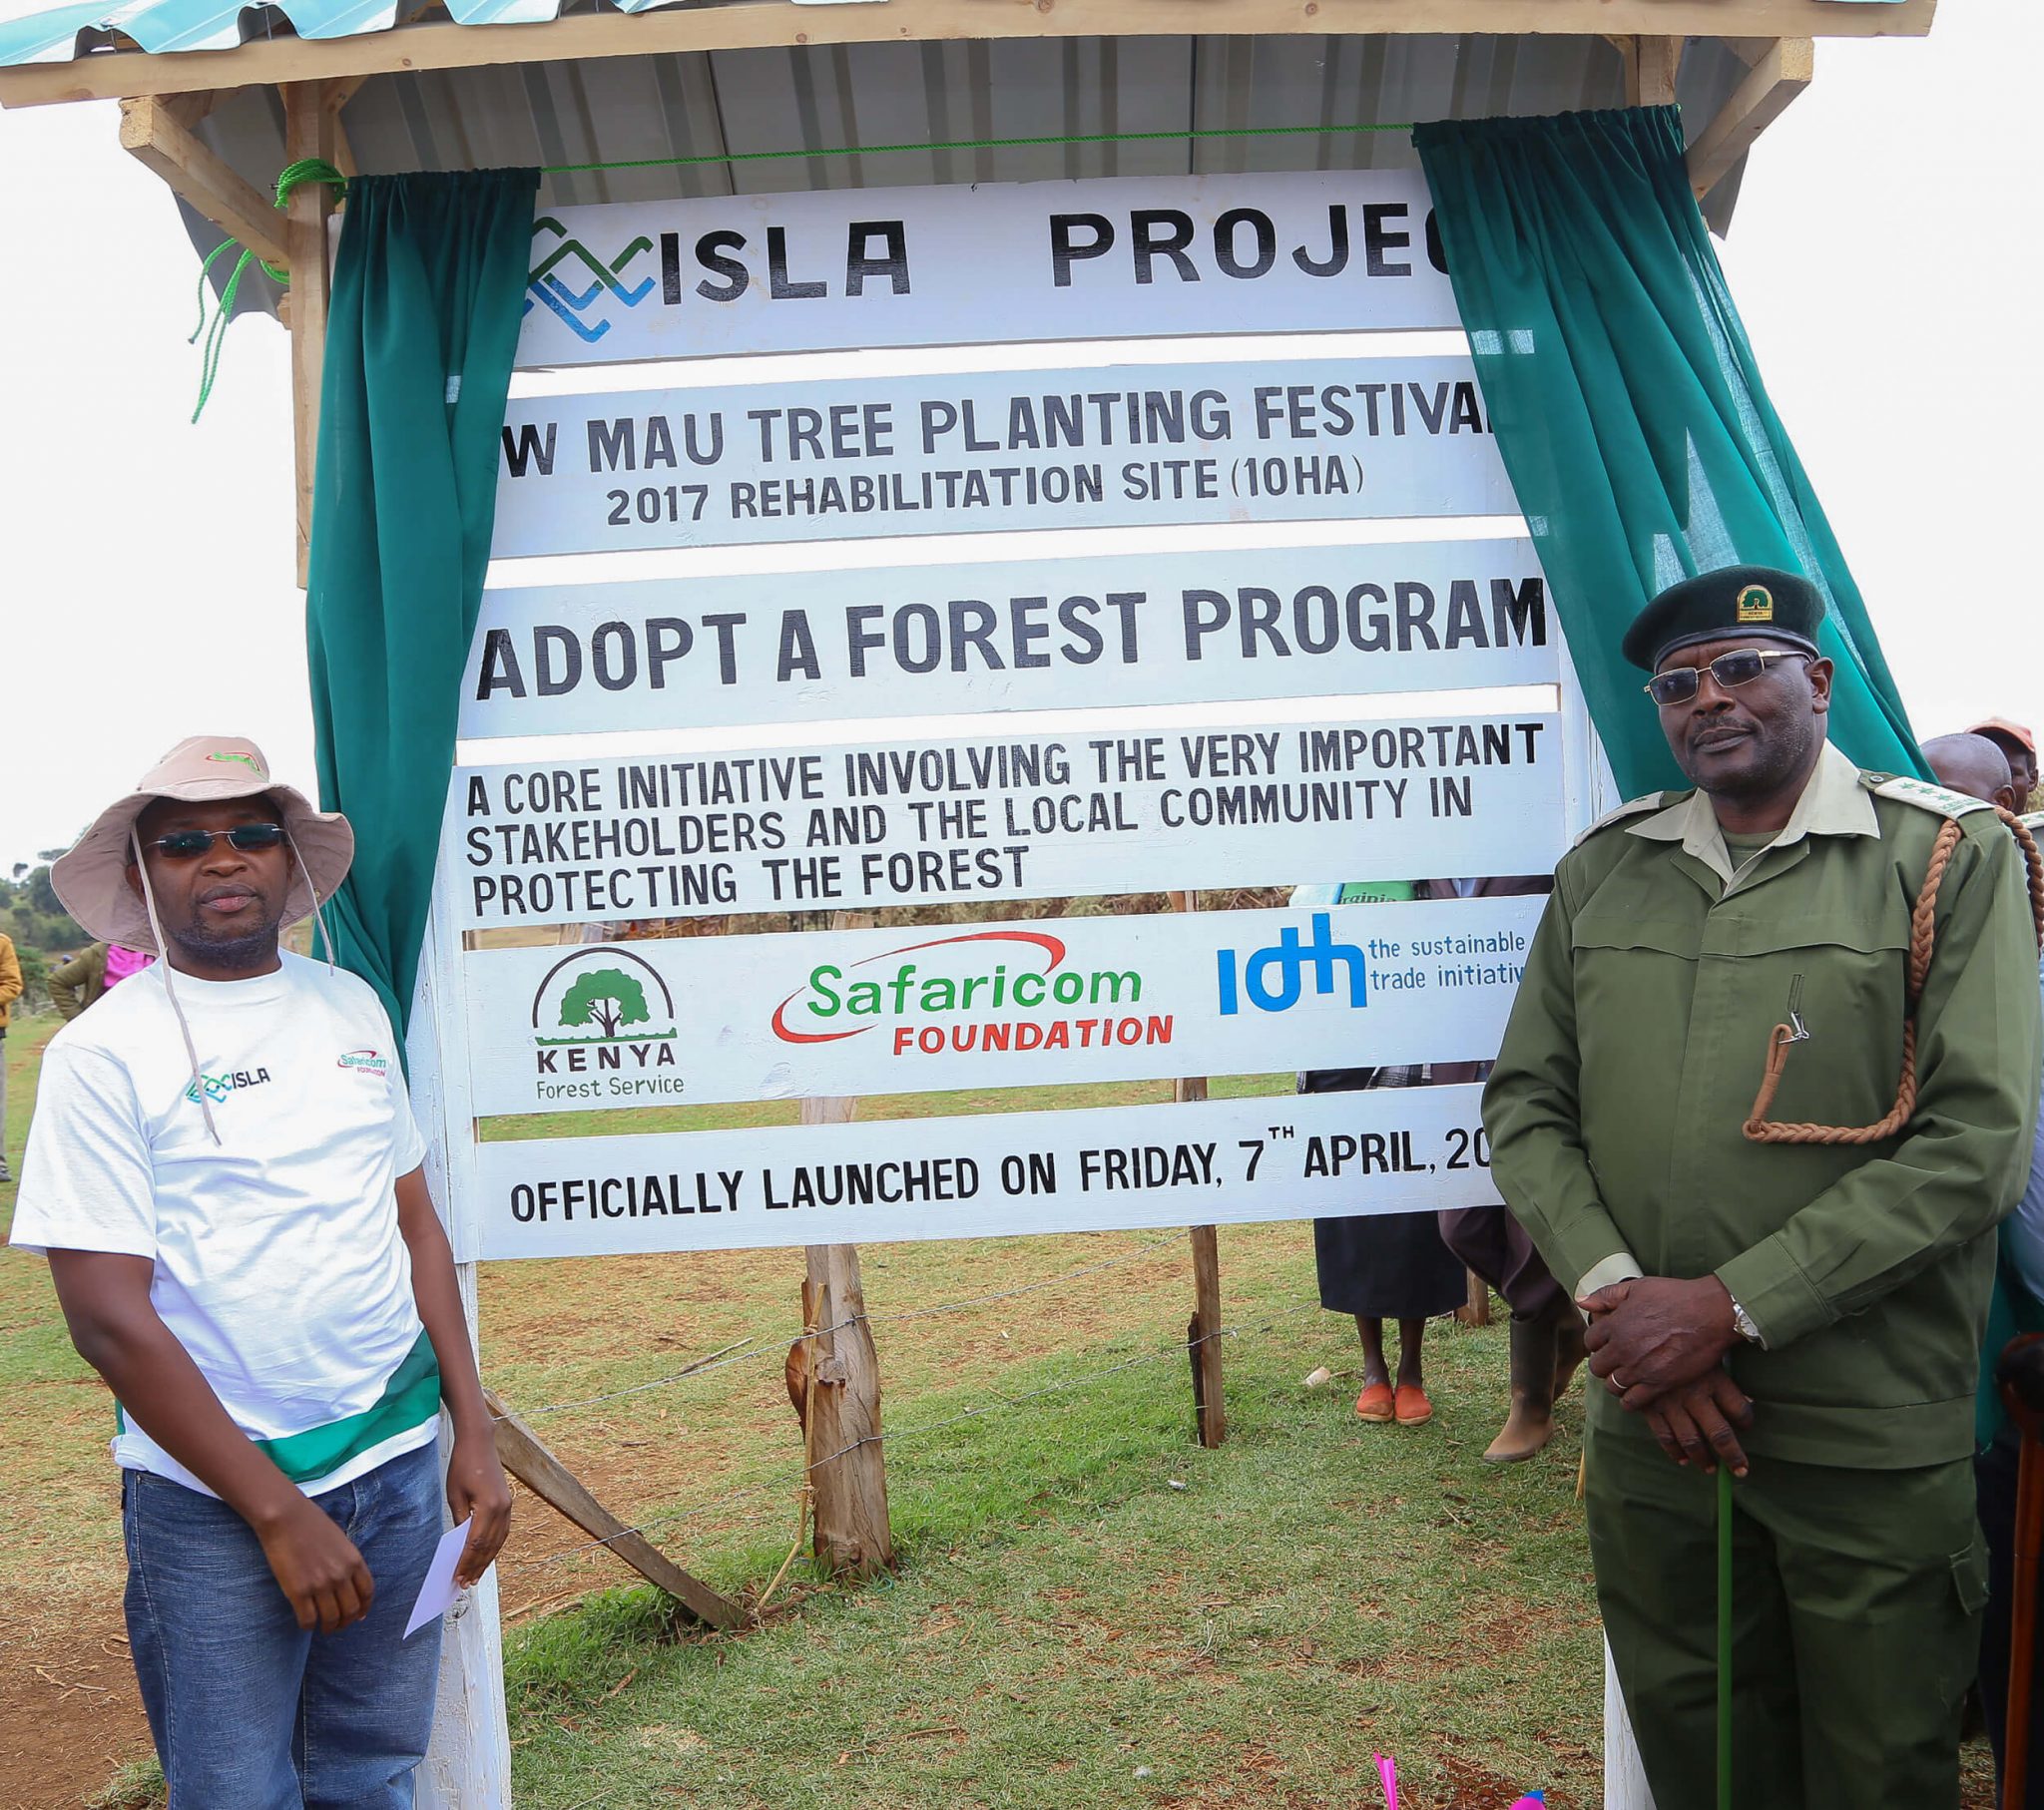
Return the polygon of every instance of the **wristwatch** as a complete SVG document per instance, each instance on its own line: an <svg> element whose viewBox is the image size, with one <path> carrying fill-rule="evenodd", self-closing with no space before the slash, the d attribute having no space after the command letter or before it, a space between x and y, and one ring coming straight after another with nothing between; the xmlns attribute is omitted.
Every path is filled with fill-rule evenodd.
<svg viewBox="0 0 2044 1810"><path fill-rule="evenodd" d="M1734 1328L1740 1338L1752 1344L1766 1346L1758 1325L1735 1297L1731 1301Z"/></svg>

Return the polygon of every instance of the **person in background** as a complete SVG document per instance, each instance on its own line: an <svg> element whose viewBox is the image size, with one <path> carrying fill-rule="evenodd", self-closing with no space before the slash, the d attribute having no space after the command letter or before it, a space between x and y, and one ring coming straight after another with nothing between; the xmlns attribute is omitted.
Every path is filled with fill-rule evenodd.
<svg viewBox="0 0 2044 1810"><path fill-rule="evenodd" d="M154 955L98 940L50 972L46 983L54 1009L67 1024L103 997L108 990L152 964Z"/></svg>
<svg viewBox="0 0 2044 1810"><path fill-rule="evenodd" d="M1553 1404L1565 1394L1585 1356L1583 1320L1544 1263L1529 1234L1504 1205L1442 1209L1437 1216L1442 1239L1459 1261L1505 1300L1511 1314L1509 1333L1509 1412L1507 1422L1482 1455L1487 1464L1519 1463L1535 1456L1553 1438ZM1428 880L1417 883L1416 896L1423 899L1544 896L1552 891L1551 875ZM1426 1077L1429 1086L1487 1081L1490 1062L1429 1064Z"/></svg>
<svg viewBox="0 0 2044 1810"><path fill-rule="evenodd" d="M1317 1282L1322 1308L1353 1316L1364 1352L1363 1380L1353 1411L1364 1423L1419 1427L1431 1421L1434 1411L1424 1387L1422 1345L1426 1319L1451 1313L1468 1298L1463 1266L1441 1239L1435 1213L1425 1211L1314 1219L1313 1226ZM1426 1086L1427 1065L1392 1065L1305 1072L1297 1080L1301 1094ZM1411 900L1417 890L1411 881L1380 881L1295 889L1290 899L1294 906ZM1383 1342L1383 1321L1397 1321L1400 1351L1395 1377L1388 1365Z"/></svg>
<svg viewBox="0 0 2044 1810"><path fill-rule="evenodd" d="M1973 1409L2000 1222L2023 1190L2039 1091L2038 949L2020 847L1992 810L1921 781L1862 771L1825 741L1833 668L1816 645L1825 600L1801 575L1743 566L1700 575L1657 596L1625 634L1624 657L1644 670L1670 751L1696 788L1634 800L1593 828L1561 862L1484 1101L1497 1184L1592 1322L1586 1512L1598 1596L1618 1676L1659 1810L1707 1810L1717 1799L1719 1468L1731 1471L1733 1801L1781 1810L1859 1803L1956 1810L1960 1709L1977 1666L1987 1559L1975 1515ZM1913 904L1952 821L1919 994L1907 986Z"/></svg>
<svg viewBox="0 0 2044 1810"><path fill-rule="evenodd" d="M73 1343L116 1395L131 1654L171 1802L185 1810L280 1810L297 1805L406 1810L433 1719L439 1622L405 1639L405 1622L442 1535L441 1501L468 1530L454 1577L472 1584L502 1546L511 1510L444 1232L431 1202L390 1023L372 990L349 973L279 949L280 926L318 912L348 870L355 839L346 819L273 782L258 747L239 737L192 737L170 751L51 868L52 886L89 935L164 957L55 1035L45 1057L11 1236L17 1247L44 1252ZM454 1427L444 1480L436 1450L443 1404Z"/></svg>
<svg viewBox="0 0 2044 1810"><path fill-rule="evenodd" d="M1998 742L1972 731L1938 736L1922 744L1921 752L1941 784L1951 790L2013 812L2019 812L2021 794L2011 765Z"/></svg>
<svg viewBox="0 0 2044 1810"><path fill-rule="evenodd" d="M1976 1407L1975 1485L1978 1519L1987 1542L1989 1584L1979 1663L1981 1698L1999 1781L2005 1748L2014 1586L2014 1540L2020 1436L2001 1405L1996 1388L1997 1362L2018 1332L2044 1330L2044 1119L2035 1128L2027 1183L2015 1210L2000 1226L1995 1296L1982 1355L1982 1384ZM1942 736L1924 744L1923 755L1941 783L1950 789L2013 810L2016 780L2000 742L1977 732ZM2003 1810L2044 1810L2044 1691L2033 1691L2029 1723L2032 1764L2021 1806L2003 1803ZM2009 1354L2016 1385L2033 1407L2044 1412L2044 1345ZM2044 1622L2039 1622L2035 1650L2044 1676ZM2040 957L2038 986L2044 1000L2044 957Z"/></svg>
<svg viewBox="0 0 2044 1810"><path fill-rule="evenodd" d="M11 937L0 933L0 1183L12 1180L6 1157L5 1132L6 1128L7 1062L5 1042L13 1005L23 991L22 970Z"/></svg>
<svg viewBox="0 0 2044 1810"><path fill-rule="evenodd" d="M1990 717L1970 726L1969 732L1991 739L2008 759L2017 798L2015 808L2019 814L2029 808L2028 801L2037 788L2040 775L2034 733L2026 726L2001 717Z"/></svg>

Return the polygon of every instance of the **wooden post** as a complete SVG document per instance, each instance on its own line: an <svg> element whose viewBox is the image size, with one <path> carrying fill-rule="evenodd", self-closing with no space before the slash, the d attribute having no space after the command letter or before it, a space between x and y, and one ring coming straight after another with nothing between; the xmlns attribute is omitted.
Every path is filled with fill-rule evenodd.
<svg viewBox="0 0 2044 1810"><path fill-rule="evenodd" d="M813 1549L816 1559L832 1572L862 1578L893 1564L880 1419L880 1380L876 1347L866 1319L856 1245L837 1244L806 1247L806 1274L802 1295L805 1326L818 1329L805 1338L803 1429L813 1491ZM799 1124L846 1124L856 1115L854 1098L815 1098L799 1103ZM832 929L860 929L871 924L870 914L841 912L832 914Z"/></svg>
<svg viewBox="0 0 2044 1810"><path fill-rule="evenodd" d="M330 292L326 234L333 195L324 183L303 183L294 188L288 205L285 232L291 274L290 313L294 461L296 484L296 574L299 587L306 585L322 365ZM321 81L286 84L279 90L285 114L285 159L288 164L313 158L335 161L338 110L326 105L328 84Z"/></svg>
<svg viewBox="0 0 2044 1810"><path fill-rule="evenodd" d="M1681 38L1638 36L1620 46L1625 65L1629 105L1646 107L1675 104L1676 86L1684 43Z"/></svg>
<svg viewBox="0 0 2044 1810"><path fill-rule="evenodd" d="M1480 1327L1489 1326L1491 1319L1491 1293L1488 1283L1472 1270L1466 1270L1467 1297L1465 1304L1456 1310L1456 1318L1463 1324Z"/></svg>
<svg viewBox="0 0 2044 1810"><path fill-rule="evenodd" d="M644 1538L611 1513L495 1394L485 1389L485 1400L497 1421L495 1437L499 1458L507 1471L581 1530L606 1543L610 1550L682 1605L693 1618L721 1629L745 1623L745 1612L706 1584L681 1569Z"/></svg>
<svg viewBox="0 0 2044 1810"><path fill-rule="evenodd" d="M1221 1343L1222 1318L1217 1227L1210 1224L1190 1227L1195 1289L1195 1309L1188 1326L1188 1345L1192 1369L1197 1435L1204 1448L1218 1448L1225 1441L1227 1428ZM1198 1102L1209 1098L1206 1077L1175 1079L1173 1086L1175 1103ZM1197 892L1183 891L1169 894L1175 910L1190 912L1197 910Z"/></svg>

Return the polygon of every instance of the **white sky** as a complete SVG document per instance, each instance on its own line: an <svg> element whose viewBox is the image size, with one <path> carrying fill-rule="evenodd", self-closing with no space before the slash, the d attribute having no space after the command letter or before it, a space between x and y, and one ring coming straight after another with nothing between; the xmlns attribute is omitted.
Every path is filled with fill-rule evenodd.
<svg viewBox="0 0 2044 1810"><path fill-rule="evenodd" d="M0 286L0 373L7 431L0 439L0 531L9 555L0 637L0 867L67 840L173 740L202 728L254 734L283 777L311 782L300 595L295 589L286 341L271 322L245 319L230 334L219 385L200 425L187 425L198 382L194 256L166 191L117 146L117 109L101 104L0 113L0 240L14 249L15 280ZM2044 61L2044 9L2031 0L1945 0L1930 40L1819 45L1815 84L1769 132L1754 158L1724 260L1772 392L1838 533L1919 732L1928 736L1987 713L2044 718L2044 635L2019 565L2018 529L2037 502L2044 366L2034 315L2044 264L2038 241L2027 73ZM0 0L0 17L36 8Z"/></svg>

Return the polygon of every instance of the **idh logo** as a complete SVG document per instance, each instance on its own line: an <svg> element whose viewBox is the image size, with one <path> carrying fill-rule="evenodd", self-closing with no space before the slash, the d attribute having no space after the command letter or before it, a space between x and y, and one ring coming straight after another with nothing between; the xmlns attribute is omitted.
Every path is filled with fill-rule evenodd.
<svg viewBox="0 0 2044 1810"><path fill-rule="evenodd" d="M961 933L904 946L844 967L821 963L775 1008L770 1023L774 1038L796 1046L834 1043L885 1029L895 1056L978 1051L995 1053L1171 1042L1172 1017L1135 1013L1145 994L1145 977L1136 969L1086 971L1066 966L1067 945L1044 931L1002 930Z"/></svg>
<svg viewBox="0 0 2044 1810"><path fill-rule="evenodd" d="M1252 1006L1267 1012L1282 1012L1301 999L1305 972L1310 968L1315 994L1333 994L1337 967L1345 971L1349 1007L1360 1008L1367 1006L1367 987L1364 953L1356 944L1333 941L1330 915L1315 911L1310 921L1311 943L1302 946L1298 929L1287 927L1280 931L1278 944L1251 951L1238 973L1238 951L1223 948L1217 955L1220 1011L1223 1016L1239 1015L1244 992Z"/></svg>

